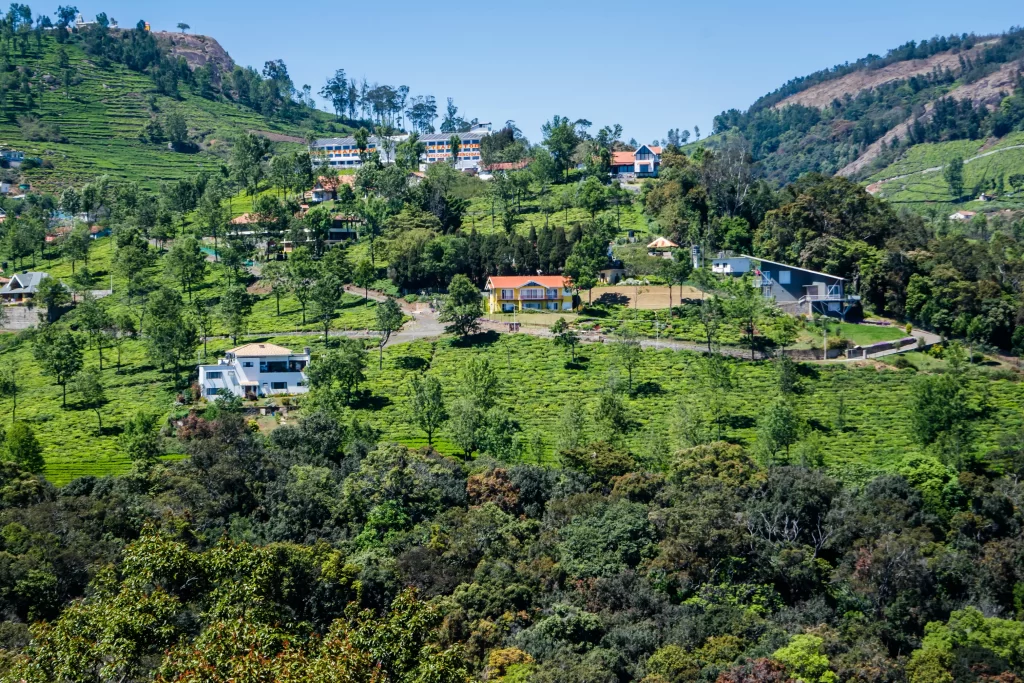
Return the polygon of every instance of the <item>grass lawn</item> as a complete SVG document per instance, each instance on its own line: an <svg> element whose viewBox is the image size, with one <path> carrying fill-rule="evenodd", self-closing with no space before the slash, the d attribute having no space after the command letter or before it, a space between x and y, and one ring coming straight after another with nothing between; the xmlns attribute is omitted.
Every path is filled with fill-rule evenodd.
<svg viewBox="0 0 1024 683"><path fill-rule="evenodd" d="M829 337L839 336L848 340L854 344L862 346L899 339L907 336L904 327L899 325L883 326L858 324L854 323L837 323L829 328ZM822 340L821 330L807 328L801 331L798 347L803 344L809 347L815 345L819 348Z"/></svg>
<svg viewBox="0 0 1024 683"><path fill-rule="evenodd" d="M366 386L373 396L351 412L382 430L384 437L415 446L425 445L425 436L408 422L406 388L413 374L429 370L441 380L448 398L456 397L458 369L470 355L486 355L498 374L501 401L520 423L527 437L540 433L548 448L546 459L552 463L558 418L567 405L589 412L613 373L624 381L626 373L616 368L610 345L587 345L582 348L585 370L566 370L567 353L549 341L523 335L513 335L470 348L462 348L448 340L397 345L386 350L383 373L370 366ZM794 400L800 416L820 431L827 465L846 479L863 480L879 472L895 469L909 456L920 452L909 431L910 396L916 372L879 369L872 363L802 366L804 389ZM642 396L625 400L635 427L626 437L626 444L642 453L652 441L666 441L674 449L670 416L685 397L704 404L696 372L696 354L663 350L644 350L634 381L646 385ZM751 446L755 440L757 420L763 411L764 400L774 395L774 369L770 362L731 362L736 387L730 394L728 423L723 437ZM982 450L995 444L1001 435L1024 427L1024 386L1011 380L977 379L988 395L992 409L979 429ZM847 427L842 430L831 429L842 394ZM434 444L444 453L459 454L443 432Z"/></svg>

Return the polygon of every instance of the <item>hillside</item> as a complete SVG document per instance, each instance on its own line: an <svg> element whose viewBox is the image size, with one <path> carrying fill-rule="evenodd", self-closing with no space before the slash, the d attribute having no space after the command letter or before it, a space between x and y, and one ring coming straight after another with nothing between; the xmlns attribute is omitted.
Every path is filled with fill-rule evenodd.
<svg viewBox="0 0 1024 683"><path fill-rule="evenodd" d="M201 98L195 86L183 82L177 86L177 96L162 95L151 73L135 71L125 66L87 53L81 41L58 45L51 35L44 34L39 45L31 41L25 55L15 52L4 63L1 90L7 89L0 119L0 138L5 146L42 159L44 166L24 171L24 176L37 190L50 191L72 184L78 185L98 175L109 174L113 179L135 181L153 190L165 181L185 177L205 168L214 170L227 160L232 139L248 131L262 131L275 140L286 139L301 140L308 129L322 127L330 117L306 108L307 118L293 121L267 117L214 91ZM190 68L213 66L214 84L221 82L221 70L229 70L235 64L219 44L210 37L156 34L158 44L165 46L171 59L184 59ZM171 151L166 141L143 140L152 122L165 126L171 114L180 114L187 125L188 153ZM67 55L67 68L61 69L62 53ZM70 73L67 85L63 73Z"/></svg>
<svg viewBox="0 0 1024 683"><path fill-rule="evenodd" d="M746 112L728 111L715 118L715 144L740 136L749 146L764 176L776 184L788 183L807 172L843 175L855 180L881 180L926 170L930 166L914 166L913 159L933 159L944 154L915 149L921 146L969 143L970 153L1011 146L1002 141L1024 126L1024 100L1018 95L1024 54L1024 31L1015 28L1000 36L960 36L938 37L919 43L913 41L890 51L885 57L873 55L793 80L753 104ZM1021 168L1011 162L1001 184ZM999 181L989 176L993 189ZM1004 163L1015 157L1002 157Z"/></svg>

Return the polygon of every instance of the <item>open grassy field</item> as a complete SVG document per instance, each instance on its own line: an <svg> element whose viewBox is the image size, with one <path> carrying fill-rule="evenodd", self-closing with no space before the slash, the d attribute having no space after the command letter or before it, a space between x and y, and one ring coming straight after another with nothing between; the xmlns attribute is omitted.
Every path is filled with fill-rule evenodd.
<svg viewBox="0 0 1024 683"><path fill-rule="evenodd" d="M469 356L487 356L498 376L500 401L518 421L527 440L539 435L546 447L543 461L553 465L559 418L567 406L590 415L599 394L613 376L625 381L608 344L582 347L583 369L566 369L567 353L547 340L520 335L490 337L469 349L449 339L395 345L385 351L383 372L369 362L362 400L345 412L367 421L382 432L382 438L416 446L426 445L425 435L412 425L408 416L408 384L415 374L429 371L441 380L447 399L456 397L458 370ZM801 367L803 391L793 398L800 417L818 434L827 466L844 479L861 481L877 473L899 467L908 457L922 452L909 433L910 398L916 372L869 363ZM29 420L43 446L48 477L58 484L85 474L125 472L131 465L117 446L119 427L136 410L147 410L165 417L177 411L171 376L147 364L141 343L129 343L124 351L125 373L118 376L110 366L103 373L109 401L103 408L105 432L97 436L95 414L79 408L70 394L68 411L60 408L60 388L39 374L27 343L0 350L0 362L15 366L22 381L18 417ZM678 446L672 418L679 404L687 400L700 404L706 400L697 377L696 354L663 350L644 350L634 381L644 389L624 401L634 426L625 438L626 445L639 453L648 453L654 443L673 450ZM735 387L729 394L725 438L752 446L755 440L757 419L774 393L774 369L770 362L731 362ZM977 431L982 451L996 444L1001 436L1024 427L1024 388L1018 381L981 375L975 381L987 398L988 410ZM320 339L268 336L260 339L288 346L322 348ZM443 453L459 455L443 429L434 444ZM833 429L842 396L846 428ZM230 347L228 339L211 341L211 351ZM96 366L96 352L86 353L87 365ZM11 401L2 400L0 410L9 415Z"/></svg>
<svg viewBox="0 0 1024 683"><path fill-rule="evenodd" d="M448 397L454 397L458 389L454 380L467 356L480 354L489 358L498 375L501 398L529 437L538 433L548 446L548 459L552 459L559 417L567 406L589 412L612 373L625 380L625 373L617 369L609 345L584 346L585 370L566 370L567 353L546 340L515 334L468 350L446 340L394 346L386 350L384 372L369 369L367 386L376 398L353 411L382 430L385 436L412 445L425 445L425 436L407 422L406 385L415 373L428 370L440 379ZM906 457L921 452L909 433L910 399L915 372L878 369L873 365L836 364L824 366L803 366L803 392L794 398L800 417L819 431L827 465L845 478L860 480L900 465ZM644 451L652 441L661 441L673 448L672 414L683 399L704 403L696 372L696 354L663 350L645 350L634 381L647 384L642 395L625 401L635 426L625 440L635 450ZM749 445L754 443L757 420L766 401L774 395L774 369L770 362L732 362L735 387L730 393L728 425L723 436ZM979 430L982 449L995 444L1001 435L1019 429L1024 423L1020 408L1024 399L1024 387L1015 381L978 379L989 397L990 410ZM839 395L845 406L846 429L831 429L838 410ZM436 444L444 452L456 454L458 450L443 434Z"/></svg>
<svg viewBox="0 0 1024 683"><path fill-rule="evenodd" d="M35 94L36 103L30 112L26 107L25 96L15 91L7 92L7 105L0 119L0 142L42 159L53 167L28 170L26 176L37 190L52 191L71 184L78 185L104 173L118 180L136 181L148 189L157 189L162 182L189 176L202 169L215 170L226 161L231 139L251 129L302 136L303 131L296 126L272 121L245 107L226 101L210 101L194 95L182 85L179 100L156 94L151 78L117 64L101 67L75 44L64 45L77 79L68 96L60 85L56 41L47 34L41 51L37 51L33 40L27 56L11 55L12 64L29 69L39 78L56 77ZM184 115L192 139L202 142L198 154L175 153L164 146L140 141L139 135L151 118L160 119L172 111ZM68 142L31 141L24 138L18 118L27 114L37 116L44 122L57 124ZM279 147L290 143L274 143Z"/></svg>

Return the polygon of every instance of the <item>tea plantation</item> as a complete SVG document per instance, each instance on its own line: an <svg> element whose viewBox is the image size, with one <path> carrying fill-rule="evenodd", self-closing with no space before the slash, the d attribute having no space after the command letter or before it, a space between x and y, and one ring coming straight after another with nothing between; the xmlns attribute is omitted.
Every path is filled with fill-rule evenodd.
<svg viewBox="0 0 1024 683"><path fill-rule="evenodd" d="M227 160L228 145L235 137L252 129L301 137L304 133L299 127L267 119L249 108L224 100L211 100L198 97L182 86L178 100L156 93L152 79L115 63L101 65L71 42L63 46L75 75L75 81L67 91L59 84L58 45L47 35L38 50L33 43L26 55L14 58L14 64L46 82L37 92L32 110L27 109L24 98L10 92L0 116L0 142L44 161L44 167L26 170L25 175L35 190L52 191L70 185L78 186L104 173L116 180L133 181L155 191L162 182L191 176L201 169L216 170ZM197 153L179 153L169 150L166 145L140 141L140 135L151 119L160 120L172 111L184 116L192 140L201 141ZM56 124L64 141L27 140L20 119L28 114L47 124Z"/></svg>

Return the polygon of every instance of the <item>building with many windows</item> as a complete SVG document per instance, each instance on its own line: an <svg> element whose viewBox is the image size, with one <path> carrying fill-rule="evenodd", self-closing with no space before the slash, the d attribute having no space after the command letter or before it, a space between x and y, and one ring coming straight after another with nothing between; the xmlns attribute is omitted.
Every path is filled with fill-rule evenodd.
<svg viewBox="0 0 1024 683"><path fill-rule="evenodd" d="M359 149L353 136L319 139L315 141L310 150L315 161L326 162L332 169L359 169L362 165ZM490 124L477 124L468 132L456 133L460 139L460 143L456 165L459 170L468 171L479 171L481 164L481 139L490 134ZM446 133L423 134L418 138L425 146L425 152L421 158L421 166L452 159L450 140L453 134ZM394 148L409 138L406 133L388 138L390 145L384 146L378 136L370 136L364 155L379 152L382 163L394 163Z"/></svg>
<svg viewBox="0 0 1024 683"><path fill-rule="evenodd" d="M302 353L296 353L286 348L272 344L251 343L229 350L217 365L199 365L199 383L204 397L209 400L217 398L223 392L251 400L276 394L299 394L308 392L305 370L310 361L310 351L307 347Z"/></svg>
<svg viewBox="0 0 1024 683"><path fill-rule="evenodd" d="M556 276L492 276L487 279L485 289L487 296L489 313L507 313L526 310L571 311L573 299L570 283L561 275Z"/></svg>

